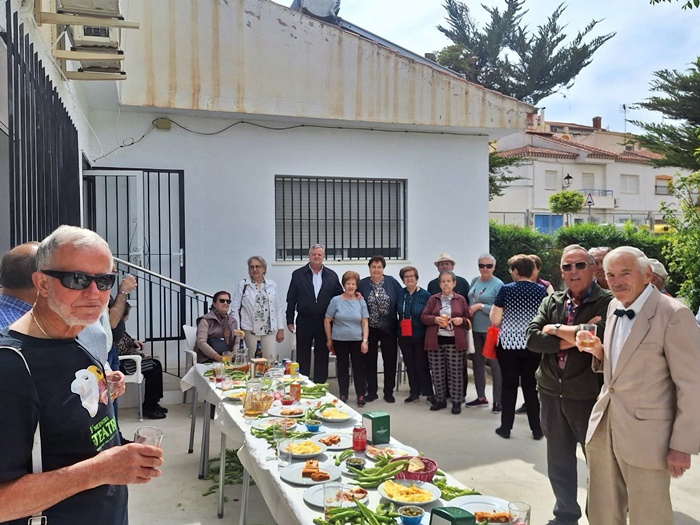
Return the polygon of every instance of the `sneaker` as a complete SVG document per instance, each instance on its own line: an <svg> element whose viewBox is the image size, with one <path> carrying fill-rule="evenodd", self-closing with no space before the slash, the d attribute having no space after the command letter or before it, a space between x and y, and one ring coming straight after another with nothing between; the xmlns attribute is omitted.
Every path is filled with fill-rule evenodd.
<svg viewBox="0 0 700 525"><path fill-rule="evenodd" d="M433 395L428 395L426 398L426 403L430 405L434 404L436 401L436 397Z"/></svg>
<svg viewBox="0 0 700 525"><path fill-rule="evenodd" d="M388 403L395 403L395 397L391 394L385 394L384 396L384 400Z"/></svg>
<svg viewBox="0 0 700 525"><path fill-rule="evenodd" d="M370 402L372 402L378 399L378 395L376 394L367 394L365 397L365 401L369 403Z"/></svg>
<svg viewBox="0 0 700 525"><path fill-rule="evenodd" d="M359 407L364 407L366 404L365 397L363 396L358 396L357 405Z"/></svg>
<svg viewBox="0 0 700 525"><path fill-rule="evenodd" d="M461 403L459 402L453 402L452 406L451 413L456 415L461 413Z"/></svg>
<svg viewBox="0 0 700 525"><path fill-rule="evenodd" d="M347 395L342 395L342 393L339 397L340 401L343 402L347 402Z"/></svg>
<svg viewBox="0 0 700 525"><path fill-rule="evenodd" d="M431 405L430 410L433 411L437 411L443 409L447 407L447 402L445 401L437 401L437 400Z"/></svg>
<svg viewBox="0 0 700 525"><path fill-rule="evenodd" d="M470 402L465 403L465 406L470 408L479 407L486 407L490 404L489 403L487 398L480 399L478 398Z"/></svg>
<svg viewBox="0 0 700 525"><path fill-rule="evenodd" d="M500 402L494 402L493 405L492 409L492 413L501 413L502 411L502 406Z"/></svg>
<svg viewBox="0 0 700 525"><path fill-rule="evenodd" d="M500 428L495 429L495 433L499 435L501 437L505 439L509 439L510 437L510 430L508 430L502 427L498 427Z"/></svg>
<svg viewBox="0 0 700 525"><path fill-rule="evenodd" d="M515 414L520 414L520 415L528 413L527 412L526 405L524 402L520 407L515 410Z"/></svg>
<svg viewBox="0 0 700 525"><path fill-rule="evenodd" d="M411 395L404 400L405 405L406 404L410 404L420 399L420 396L411 394Z"/></svg>

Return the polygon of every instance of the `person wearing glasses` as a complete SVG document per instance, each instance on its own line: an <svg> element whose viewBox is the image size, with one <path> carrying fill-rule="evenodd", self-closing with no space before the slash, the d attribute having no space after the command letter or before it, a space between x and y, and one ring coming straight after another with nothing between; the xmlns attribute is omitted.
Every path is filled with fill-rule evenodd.
<svg viewBox="0 0 700 525"><path fill-rule="evenodd" d="M612 295L595 281L596 265L592 255L580 245L569 245L563 249L560 266L567 290L556 292L545 299L527 329L527 347L541 358L537 374L537 387L539 392L541 424L546 438L548 475L556 500L553 523L577 523L581 516L581 509L577 501L578 482L576 449L578 444L584 447L588 420L601 387L602 378L593 372L591 355L576 349L576 334L581 323L597 323L597 335L604 340L607 311Z"/></svg>
<svg viewBox="0 0 700 525"><path fill-rule="evenodd" d="M160 448L141 444L120 445L113 409L102 364L93 358L75 338L85 327L95 322L106 308L117 276L111 271L113 262L109 246L100 236L89 230L71 226L61 226L39 244L36 256L37 271L32 276L37 292L36 300L28 312L0 333L0 420L3 426L0 436L0 523L28 523L29 517L43 515L48 523L94 523L121 525L128 523L128 484L147 482L161 474L163 452ZM38 428L41 436L41 449L35 448L35 432ZM33 451L43 459L39 464L33 462ZM117 387L117 395L124 392L123 380ZM40 471L33 472L33 463Z"/></svg>
<svg viewBox="0 0 700 525"><path fill-rule="evenodd" d="M407 404L420 400L420 395L426 396L426 400L430 403L434 402L432 382L427 354L424 347L425 333L425 327L421 320L421 315L430 296L428 292L418 286L419 273L415 267L408 266L401 269L399 274L405 286L399 293L396 303L396 307L399 319L399 343L407 373L409 386L409 395L403 402Z"/></svg>
<svg viewBox="0 0 700 525"><path fill-rule="evenodd" d="M209 362L221 362L224 352L235 352L238 344L238 338L235 333L238 327L234 314L229 313L231 304L231 294L226 291L219 291L214 295L212 304L209 312L197 320L196 350L198 363Z"/></svg>
<svg viewBox="0 0 700 525"><path fill-rule="evenodd" d="M247 262L249 277L241 280L234 295L231 310L237 324L245 333L245 342L251 358L255 357L254 353L258 342L261 342L262 356L272 362L278 357L277 344L284 340L285 317L285 306L278 294L278 287L276 282L266 277L267 264L264 258L260 256L251 256Z"/></svg>
<svg viewBox="0 0 700 525"><path fill-rule="evenodd" d="M529 425L534 439L539 441L543 436L539 418L539 403L537 397L535 374L541 357L527 349L525 330L536 313L541 302L546 296L546 291L541 285L534 283L530 279L535 267L534 262L527 255L519 254L507 260L513 282L502 286L497 295L489 315L490 320L493 325L500 328L497 356L502 376L502 403L501 426L494 431L501 437L509 439L514 421L518 387L521 387L526 404Z"/></svg>
<svg viewBox="0 0 700 525"><path fill-rule="evenodd" d="M504 283L499 278L494 276L496 260L491 254L481 254L478 259L478 266L479 276L472 280L467 297L473 324L474 352L472 356L474 380L477 393L477 399L466 403L466 407L488 407L489 403L485 393L486 377L486 360L482 354L488 328L491 324L489 317L490 311L499 292ZM502 409L501 396L501 372L498 360L490 360L493 385L492 390L493 405L491 410L495 413L500 413Z"/></svg>

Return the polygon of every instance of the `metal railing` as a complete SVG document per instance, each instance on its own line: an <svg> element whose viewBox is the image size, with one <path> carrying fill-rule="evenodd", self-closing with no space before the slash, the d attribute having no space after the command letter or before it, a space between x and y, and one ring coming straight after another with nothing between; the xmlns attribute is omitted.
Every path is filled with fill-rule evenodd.
<svg viewBox="0 0 700 525"><path fill-rule="evenodd" d="M126 329L131 335L149 344L151 356L157 355L161 359L165 372L181 377L187 370L183 350L187 348L187 343L182 332L182 325L196 326L196 320L209 310L213 294L195 288L119 258L114 258L118 272L124 275L129 274L134 276L138 283L137 289L129 296L128 301L133 306Z"/></svg>
<svg viewBox="0 0 700 525"><path fill-rule="evenodd" d="M578 189L579 193L586 195L591 194L592 196L611 197L613 196L613 190L601 189L583 188L579 190Z"/></svg>

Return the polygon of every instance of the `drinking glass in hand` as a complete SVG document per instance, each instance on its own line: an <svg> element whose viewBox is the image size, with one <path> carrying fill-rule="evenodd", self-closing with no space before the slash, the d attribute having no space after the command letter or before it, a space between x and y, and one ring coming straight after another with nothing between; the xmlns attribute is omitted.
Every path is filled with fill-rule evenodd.
<svg viewBox="0 0 700 525"><path fill-rule="evenodd" d="M597 324L581 324L579 332L579 340L582 347L590 349L594 347L595 338L597 334Z"/></svg>
<svg viewBox="0 0 700 525"><path fill-rule="evenodd" d="M163 436L163 431L157 427L147 426L136 428L134 438L134 442L137 443L160 447Z"/></svg>

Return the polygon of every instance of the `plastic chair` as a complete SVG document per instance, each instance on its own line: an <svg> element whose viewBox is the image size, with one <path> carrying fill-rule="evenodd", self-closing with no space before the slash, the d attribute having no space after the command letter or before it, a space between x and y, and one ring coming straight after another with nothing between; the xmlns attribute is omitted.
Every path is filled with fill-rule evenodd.
<svg viewBox="0 0 700 525"><path fill-rule="evenodd" d="M196 340L196 328L188 325L183 325L183 330L188 346L189 347L183 351L186 355L186 361L192 364L187 364L188 370L197 363L197 354L195 350ZM190 429L188 453L193 453L194 436L196 420L197 391L196 388L191 389L193 392L191 406L191 425ZM183 392L183 403L185 403L187 392Z"/></svg>
<svg viewBox="0 0 700 525"><path fill-rule="evenodd" d="M141 368L142 358L140 355L124 355L119 357L120 362L129 360L134 362L136 368L134 374L129 375L125 375L125 384L133 383L137 384L138 392L139 421L143 421L142 392L142 386L144 379Z"/></svg>

